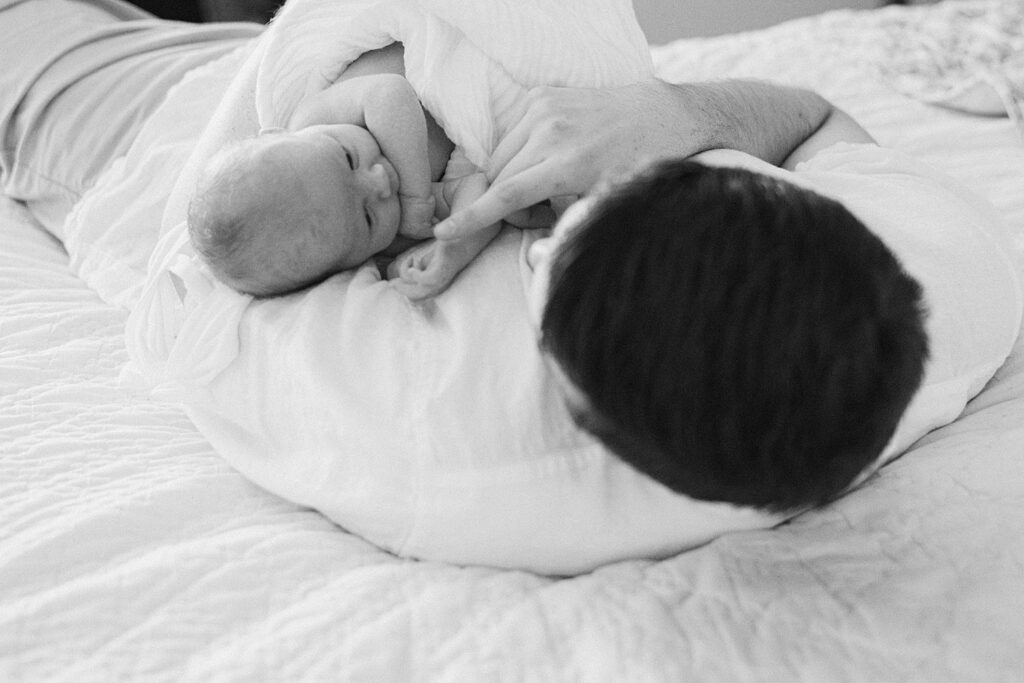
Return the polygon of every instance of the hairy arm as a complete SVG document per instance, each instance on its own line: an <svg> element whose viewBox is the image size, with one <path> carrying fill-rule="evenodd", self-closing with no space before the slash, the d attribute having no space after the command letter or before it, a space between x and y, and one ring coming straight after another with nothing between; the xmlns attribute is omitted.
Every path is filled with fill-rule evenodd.
<svg viewBox="0 0 1024 683"><path fill-rule="evenodd" d="M731 81L677 84L654 80L612 89L537 88L532 91L525 114L498 145L488 175L492 185L477 201L436 226L435 235L443 240L465 236L549 198L580 195L593 187L604 173L625 171L659 158L691 156L710 149L725 148L743 151L775 165L793 164L846 135L871 140L863 130L821 96L806 90L753 81ZM529 224L534 220L519 213L520 223Z"/></svg>
<svg viewBox="0 0 1024 683"><path fill-rule="evenodd" d="M375 74L340 81L301 102L288 125L293 129L319 124L351 124L365 127L375 138L384 156L391 162L399 176L402 214L400 234L413 237L425 237L431 235L433 207L426 118L413 88L405 78L396 74Z"/></svg>

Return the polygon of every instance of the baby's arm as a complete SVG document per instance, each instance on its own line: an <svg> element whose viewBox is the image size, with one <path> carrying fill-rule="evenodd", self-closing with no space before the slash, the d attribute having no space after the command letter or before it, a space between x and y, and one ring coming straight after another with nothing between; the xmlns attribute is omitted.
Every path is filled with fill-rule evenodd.
<svg viewBox="0 0 1024 683"><path fill-rule="evenodd" d="M465 237L451 240L431 240L409 250L401 255L389 266L388 274L396 288L410 299L419 300L435 296L445 290L455 278L490 242L500 231L500 222ZM483 194L488 186L486 178L481 172L442 184L442 196L438 202L440 217L469 205Z"/></svg>
<svg viewBox="0 0 1024 683"><path fill-rule="evenodd" d="M391 162L399 176L399 192L402 213L399 234L422 238L432 235L434 207L431 186L426 118L414 90L405 78L396 74L374 74L340 81L301 102L289 123L291 130L318 124L350 124L363 126L374 136L384 156Z"/></svg>

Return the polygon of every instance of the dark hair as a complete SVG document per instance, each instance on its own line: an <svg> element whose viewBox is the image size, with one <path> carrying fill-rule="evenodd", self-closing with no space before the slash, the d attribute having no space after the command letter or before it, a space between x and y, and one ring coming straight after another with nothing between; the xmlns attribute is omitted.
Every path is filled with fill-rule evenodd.
<svg viewBox="0 0 1024 683"><path fill-rule="evenodd" d="M661 162L600 193L592 209L555 255L542 327L542 344L590 402L577 421L629 464L678 492L696 498L782 511L825 502L845 489L882 451L921 380L928 351L919 285L906 274L890 250L840 203L782 181L741 169L708 167L690 160Z"/></svg>

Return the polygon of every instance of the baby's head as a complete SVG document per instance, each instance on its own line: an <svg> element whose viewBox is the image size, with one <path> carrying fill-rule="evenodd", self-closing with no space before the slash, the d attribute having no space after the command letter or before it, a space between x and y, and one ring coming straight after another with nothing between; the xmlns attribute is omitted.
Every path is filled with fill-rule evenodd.
<svg viewBox="0 0 1024 683"><path fill-rule="evenodd" d="M921 380L927 353L920 289L886 246L841 204L788 183L740 169L707 167L688 161L662 162L577 204L561 220L551 238L535 243L528 256L536 274L531 306L541 334L541 344L567 387L567 402L578 423L631 465L676 491L694 498L785 511L823 503L842 492L880 455Z"/></svg>
<svg viewBox="0 0 1024 683"><path fill-rule="evenodd" d="M359 265L392 243L399 226L398 174L382 154L371 134L359 126L325 124L292 132L276 130L228 147L215 155L202 175L189 208L188 225L193 245L221 281L241 291L258 296L280 295L310 286L337 272Z"/></svg>

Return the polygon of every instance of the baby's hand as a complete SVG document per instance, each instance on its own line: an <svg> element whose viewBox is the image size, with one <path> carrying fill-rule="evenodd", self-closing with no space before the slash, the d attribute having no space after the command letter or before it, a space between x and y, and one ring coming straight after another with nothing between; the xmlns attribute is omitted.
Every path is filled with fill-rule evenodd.
<svg viewBox="0 0 1024 683"><path fill-rule="evenodd" d="M430 240L408 250L396 258L388 267L388 277L397 290L411 300L422 300L435 296L445 290L465 264L461 258L452 258L451 247L455 242L442 242L435 240Z"/></svg>
<svg viewBox="0 0 1024 683"><path fill-rule="evenodd" d="M400 219L399 235L416 239L424 239L432 237L433 226L436 222L434 218L435 201L433 196L423 197L417 197L400 194L401 221Z"/></svg>
<svg viewBox="0 0 1024 683"><path fill-rule="evenodd" d="M486 246L500 229L500 224L495 224L489 228L459 239L451 240L431 240L402 253L388 268L388 276L398 291L411 300L421 300L441 294L454 280L457 276ZM477 173L451 181L447 181L434 187L438 212L442 218L451 210L455 210L479 197L488 188L484 174Z"/></svg>

